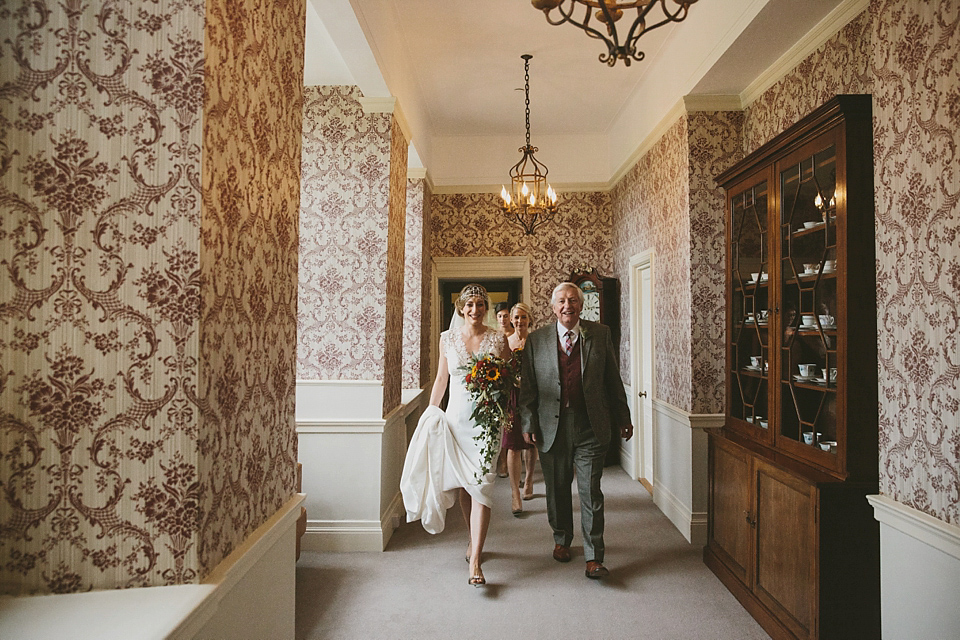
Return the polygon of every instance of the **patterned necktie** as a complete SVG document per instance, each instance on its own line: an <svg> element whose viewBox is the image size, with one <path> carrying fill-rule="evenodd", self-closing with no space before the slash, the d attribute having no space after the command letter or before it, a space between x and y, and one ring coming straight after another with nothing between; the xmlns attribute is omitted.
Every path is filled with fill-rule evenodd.
<svg viewBox="0 0 960 640"><path fill-rule="evenodd" d="M564 350L567 356L571 355L573 348L573 342L572 340L573 332L569 330L565 333L564 340Z"/></svg>

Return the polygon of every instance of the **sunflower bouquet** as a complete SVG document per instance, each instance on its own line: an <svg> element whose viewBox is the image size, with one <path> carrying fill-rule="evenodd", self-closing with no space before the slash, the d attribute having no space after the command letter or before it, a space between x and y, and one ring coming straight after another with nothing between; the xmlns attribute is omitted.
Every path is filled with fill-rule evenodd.
<svg viewBox="0 0 960 640"><path fill-rule="evenodd" d="M512 363L490 354L473 355L468 362L459 369L465 372L465 387L470 394L474 407L471 416L479 428L479 433L473 438L481 443L481 469L476 479L478 482L489 472L501 433L502 428L510 428L509 416L506 410L510 390L516 386L517 374L516 368Z"/></svg>

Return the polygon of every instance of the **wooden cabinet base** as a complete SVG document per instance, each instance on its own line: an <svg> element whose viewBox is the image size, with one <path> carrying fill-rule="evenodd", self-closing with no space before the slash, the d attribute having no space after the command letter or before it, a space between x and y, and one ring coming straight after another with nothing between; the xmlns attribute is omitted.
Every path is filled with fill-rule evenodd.
<svg viewBox="0 0 960 640"><path fill-rule="evenodd" d="M704 546L703 557L704 562L749 613L774 640L797 640L796 636L789 631L743 583L739 580L715 554L709 546Z"/></svg>

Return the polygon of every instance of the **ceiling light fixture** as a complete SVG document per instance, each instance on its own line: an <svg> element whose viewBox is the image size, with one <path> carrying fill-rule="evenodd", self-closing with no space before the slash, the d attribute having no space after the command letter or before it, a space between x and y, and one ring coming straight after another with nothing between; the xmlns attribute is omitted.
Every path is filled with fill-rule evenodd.
<svg viewBox="0 0 960 640"><path fill-rule="evenodd" d="M618 59L622 59L626 66L630 66L632 60L641 61L645 56L644 52L636 50L637 42L642 35L669 22L681 22L686 18L690 6L698 0L669 0L678 7L672 12L667 6L668 0L641 0L627 1L605 0L531 0L531 4L536 8L543 11L549 24L558 25L569 22L584 30L590 37L603 40L608 48L608 52L599 56L599 60L613 67ZM637 15L626 36L621 42L617 29L617 23L627 9L636 9ZM648 25L647 18L652 9L659 4L664 15L663 19ZM607 36L597 29L602 28L599 23L596 29L589 24L593 16L606 27ZM581 6L584 10L582 21L577 21L572 15ZM551 13L555 8L560 16L555 19L551 17ZM594 15L593 9L598 9Z"/></svg>
<svg viewBox="0 0 960 640"><path fill-rule="evenodd" d="M531 146L530 136L529 62L533 55L523 54L525 73L526 144L518 150L523 154L521 160L509 170L512 186L510 194L503 186L501 192L502 203L501 209L508 219L522 227L527 235L534 235L535 229L551 219L558 210L556 193L547 183L548 168L534 157L537 147Z"/></svg>

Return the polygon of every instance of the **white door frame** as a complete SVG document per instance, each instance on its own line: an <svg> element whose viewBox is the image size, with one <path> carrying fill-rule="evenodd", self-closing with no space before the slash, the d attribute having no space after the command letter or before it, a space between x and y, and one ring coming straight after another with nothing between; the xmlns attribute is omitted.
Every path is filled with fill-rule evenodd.
<svg viewBox="0 0 960 640"><path fill-rule="evenodd" d="M430 364L431 380L436 374L440 333L447 327L441 327L442 307L440 303L440 280L473 278L480 279L521 279L521 301L530 304L531 299L530 286L530 258L526 256L497 256L493 257L432 257L431 325Z"/></svg>
<svg viewBox="0 0 960 640"><path fill-rule="evenodd" d="M639 481L642 477L646 435L647 430L653 435L650 439L655 449L655 432L651 411L650 420L645 419L643 400L639 397L642 375L639 364L642 357L641 320L637 311L640 304L640 280L642 271L649 268L651 287L654 283L654 252L652 248L631 256L629 264L630 308L630 369L632 397L630 403L637 425L634 441L632 478ZM656 375L651 375L651 380L646 381L646 387L649 391L648 403L652 403L656 395ZM645 314L652 324L649 328L652 345L655 351L655 343L654 308ZM655 360L651 352L651 372L654 372ZM650 470L649 482L653 483L653 470ZM651 305L653 305L653 293L651 289Z"/></svg>

